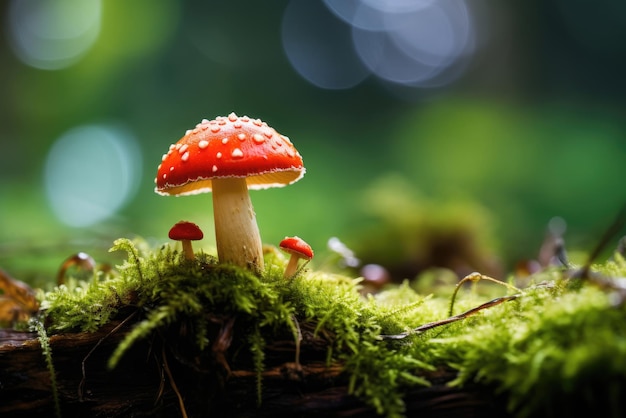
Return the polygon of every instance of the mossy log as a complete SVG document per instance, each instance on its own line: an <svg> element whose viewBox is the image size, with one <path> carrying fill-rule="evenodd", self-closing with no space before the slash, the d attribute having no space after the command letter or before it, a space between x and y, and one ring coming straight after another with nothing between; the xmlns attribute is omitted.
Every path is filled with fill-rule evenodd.
<svg viewBox="0 0 626 418"><path fill-rule="evenodd" d="M423 296L406 282L364 299L355 279L331 273L305 272L287 281L283 278L284 262L268 253L267 273L262 277L234 266L220 264L205 255L190 263L166 246L155 252L122 238L112 248L128 252L128 259L115 273L85 281L72 281L45 293L30 323L38 333L0 331L0 416L115 417L127 416L184 417L229 416L350 416L427 417L506 416L543 417L585 415L622 416L626 406L626 363L624 359L626 296L622 278L626 276L626 260L620 255L598 268L602 278L573 281L558 270L547 271L532 280L535 284L477 305L484 296L476 294L458 302L469 309L459 314L447 297ZM483 275L465 277L472 282Z"/></svg>
<svg viewBox="0 0 626 418"><path fill-rule="evenodd" d="M138 343L127 351L116 368L108 369L107 363L113 351L132 326L115 321L93 333L69 333L50 336L49 342L53 355L61 417L119 417L134 416L167 417L186 416L193 417L216 416L246 417L281 416L342 416L363 417L378 416L372 408L348 393L348 381L340 364L326 364L327 343L324 339L313 335L311 326L303 323L299 365L295 362L296 346L292 338L267 341L260 404L257 395L258 375L247 352L234 344L224 344L224 322L216 328L208 356L199 356L186 339L185 325L174 324L165 332ZM33 333L4 330L0 332L0 417L55 416L55 404L51 380L37 335ZM405 396L407 416L433 417L504 416L504 409L491 393L483 388L452 388L446 385L454 376L451 370L439 370L428 375L433 386L412 388Z"/></svg>

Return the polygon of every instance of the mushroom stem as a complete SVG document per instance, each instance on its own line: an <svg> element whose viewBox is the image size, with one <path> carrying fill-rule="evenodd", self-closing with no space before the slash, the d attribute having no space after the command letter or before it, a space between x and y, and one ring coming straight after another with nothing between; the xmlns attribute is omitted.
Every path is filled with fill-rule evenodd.
<svg viewBox="0 0 626 418"><path fill-rule="evenodd" d="M191 240L182 240L182 246L185 256L186 260L194 260L195 258L194 252L193 252Z"/></svg>
<svg viewBox="0 0 626 418"><path fill-rule="evenodd" d="M250 269L258 273L263 272L264 266L262 244L253 206L251 202L245 178L230 177L232 178L212 178L212 188L215 228L217 251L220 262L233 264Z"/></svg>
<svg viewBox="0 0 626 418"><path fill-rule="evenodd" d="M289 278L293 277L296 272L298 264L300 257L297 256L292 254L290 257L289 261L284 273L284 278Z"/></svg>

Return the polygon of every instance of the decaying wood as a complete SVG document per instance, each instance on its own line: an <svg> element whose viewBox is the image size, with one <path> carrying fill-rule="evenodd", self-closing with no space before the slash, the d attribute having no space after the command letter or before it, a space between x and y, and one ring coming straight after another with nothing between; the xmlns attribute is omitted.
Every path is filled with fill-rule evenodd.
<svg viewBox="0 0 626 418"><path fill-rule="evenodd" d="M348 393L346 376L342 372L341 364L326 365L326 342L323 337L314 337L309 326L302 324L302 339L299 356L300 362L296 363L296 345L291 337L266 342L261 404L257 400L257 377L249 353L235 340L230 346L220 346L218 338L228 320L216 325L212 347L199 354L186 339L188 333L180 323L146 341L139 342L128 351L114 370L108 370L107 362L113 350L128 331L132 321L127 324L112 323L97 332L51 335L50 341L57 378L62 417L88 416L93 417L179 417L185 414L190 417L221 416L239 417L314 416L378 416L372 408ZM54 403L49 375L39 342L33 333L4 330L0 332L0 417L54 416ZM454 376L451 371L440 370L427 377L434 383L431 387L416 387L406 394L407 415L428 417L451 416L502 416L502 409L488 392L453 389L446 385ZM185 406L181 412L180 400Z"/></svg>

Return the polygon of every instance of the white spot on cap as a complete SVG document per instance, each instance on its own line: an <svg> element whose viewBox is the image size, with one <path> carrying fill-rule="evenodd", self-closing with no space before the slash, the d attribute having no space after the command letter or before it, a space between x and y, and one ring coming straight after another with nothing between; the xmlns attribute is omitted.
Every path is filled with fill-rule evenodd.
<svg viewBox="0 0 626 418"><path fill-rule="evenodd" d="M162 161L163 161L167 158L168 154L163 154L162 157Z"/></svg>
<svg viewBox="0 0 626 418"><path fill-rule="evenodd" d="M198 146L200 149L204 149L208 147L209 143L209 142L205 140L202 140L198 142Z"/></svg>
<svg viewBox="0 0 626 418"><path fill-rule="evenodd" d="M224 145L228 143L229 139L230 138L224 137L226 138L223 138L221 142L223 143L221 144L225 144Z"/></svg>
<svg viewBox="0 0 626 418"><path fill-rule="evenodd" d="M241 121L238 120L234 122L233 125L236 128L241 128L242 126L242 125Z"/></svg>
<svg viewBox="0 0 626 418"><path fill-rule="evenodd" d="M209 123L209 120L205 118L203 118L201 122L201 124L205 124Z"/></svg>
<svg viewBox="0 0 626 418"><path fill-rule="evenodd" d="M220 131L220 126L216 124L210 127L211 132L216 133Z"/></svg>
<svg viewBox="0 0 626 418"><path fill-rule="evenodd" d="M212 172L215 172L213 173L217 172L218 168L216 165L213 165L212 168Z"/></svg>
<svg viewBox="0 0 626 418"><path fill-rule="evenodd" d="M170 172L174 170L174 166L171 166L169 170Z"/></svg>
<svg viewBox="0 0 626 418"><path fill-rule="evenodd" d="M246 135L243 133L242 133L238 134L238 136L239 140L243 141L244 139L245 141Z"/></svg>
<svg viewBox="0 0 626 418"><path fill-rule="evenodd" d="M171 144L169 147L169 150L173 150L176 146L175 144Z"/></svg>
<svg viewBox="0 0 626 418"><path fill-rule="evenodd" d="M184 162L188 160L189 158L189 153L188 151L186 152L182 155L181 160Z"/></svg>
<svg viewBox="0 0 626 418"><path fill-rule="evenodd" d="M241 158L243 157L243 153L240 148L236 148L232 151L231 156L234 158Z"/></svg>
<svg viewBox="0 0 626 418"><path fill-rule="evenodd" d="M186 130L185 135L189 135L192 131L193 130L190 129Z"/></svg>
<svg viewBox="0 0 626 418"><path fill-rule="evenodd" d="M218 159L222 158L222 154L221 152L217 152L216 157Z"/></svg>
<svg viewBox="0 0 626 418"><path fill-rule="evenodd" d="M186 143L185 145L181 146L178 151L182 154L183 153L187 150L188 146Z"/></svg>
<svg viewBox="0 0 626 418"><path fill-rule="evenodd" d="M249 122L250 118L249 117L244 115L245 116L241 117L242 122Z"/></svg>
<svg viewBox="0 0 626 418"><path fill-rule="evenodd" d="M259 119L255 119L253 122L253 124L260 127L261 125L262 127L263 122Z"/></svg>
<svg viewBox="0 0 626 418"><path fill-rule="evenodd" d="M165 172L162 177L163 177L164 181L167 177L167 175Z"/></svg>
<svg viewBox="0 0 626 418"><path fill-rule="evenodd" d="M177 149L177 150L181 148L182 146L182 144L180 143L176 143L175 145L175 149Z"/></svg>
<svg viewBox="0 0 626 418"><path fill-rule="evenodd" d="M265 137L264 139L263 135L256 133L258 134L254 134L253 137L254 142L258 143L259 144L263 143L265 141Z"/></svg>
<svg viewBox="0 0 626 418"><path fill-rule="evenodd" d="M236 121L238 119L237 115L233 112L232 112L228 115L228 119L232 122Z"/></svg>

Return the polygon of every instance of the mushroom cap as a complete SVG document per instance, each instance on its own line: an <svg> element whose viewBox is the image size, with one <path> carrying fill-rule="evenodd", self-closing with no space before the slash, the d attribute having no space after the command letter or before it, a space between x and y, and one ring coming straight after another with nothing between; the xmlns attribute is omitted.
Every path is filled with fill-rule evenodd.
<svg viewBox="0 0 626 418"><path fill-rule="evenodd" d="M286 252L290 254L294 254L299 256L308 260L313 259L314 253L310 245L300 238L296 236L293 237L287 237L280 242L279 247Z"/></svg>
<svg viewBox="0 0 626 418"><path fill-rule="evenodd" d="M191 222L185 221L180 221L173 226L170 230L168 235L170 239L179 241L186 240L199 240L203 238L203 233L199 227L195 224Z"/></svg>
<svg viewBox="0 0 626 418"><path fill-rule="evenodd" d="M297 181L305 174L302 158L289 139L258 119L253 119L246 116L238 117L234 112L227 117L221 116L209 121L205 119L190 130L176 143L171 145L168 152L164 154L155 179L155 192L164 195L187 195L212 191L212 178L246 178L249 189L262 189L274 187L282 187Z"/></svg>

